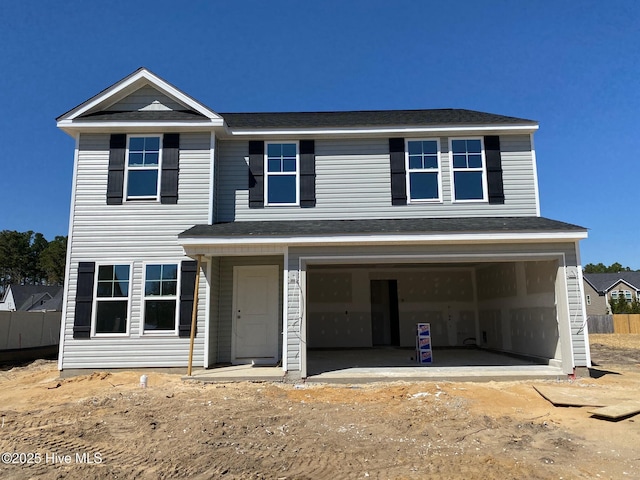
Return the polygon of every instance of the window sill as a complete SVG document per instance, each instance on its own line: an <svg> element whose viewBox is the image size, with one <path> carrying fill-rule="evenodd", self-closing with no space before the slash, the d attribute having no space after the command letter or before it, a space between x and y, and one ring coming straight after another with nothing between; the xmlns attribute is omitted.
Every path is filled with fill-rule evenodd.
<svg viewBox="0 0 640 480"><path fill-rule="evenodd" d="M128 202L137 203L141 202L154 203L160 203L160 199L156 197L134 197L130 198L126 198L125 203L130 203Z"/></svg>
<svg viewBox="0 0 640 480"><path fill-rule="evenodd" d="M127 333L96 333L91 336L91 338L103 339L101 338L129 338L131 334Z"/></svg>
<svg viewBox="0 0 640 480"><path fill-rule="evenodd" d="M143 331L140 336L141 338L146 337L176 337L178 336L178 332L174 330L172 331L156 331L150 330L152 331Z"/></svg>
<svg viewBox="0 0 640 480"><path fill-rule="evenodd" d="M442 204L444 203L442 199L412 199L407 202L408 205L412 205L437 204Z"/></svg>

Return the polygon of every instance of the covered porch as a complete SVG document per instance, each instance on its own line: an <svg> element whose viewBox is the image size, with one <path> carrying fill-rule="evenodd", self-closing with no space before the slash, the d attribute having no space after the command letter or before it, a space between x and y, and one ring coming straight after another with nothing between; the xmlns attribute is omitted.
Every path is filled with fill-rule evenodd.
<svg viewBox="0 0 640 480"><path fill-rule="evenodd" d="M585 342L576 243L537 238L506 241L492 235L453 241L453 237L420 235L418 239L388 239L389 235L373 235L368 240L339 237L308 238L276 235L273 224L263 236L234 238L232 224L219 231L214 226L203 226L203 236L184 232L182 242L188 255L204 257L207 265L208 291L204 366L207 370L197 374L222 379L262 377L334 381L363 377L370 380L387 378L510 378L529 374L550 377L572 373ZM415 362L416 323L431 323L434 363L427 366ZM259 224L251 228L274 223L296 224L301 222L238 222ZM249 315L257 314L258 322L245 322Z"/></svg>

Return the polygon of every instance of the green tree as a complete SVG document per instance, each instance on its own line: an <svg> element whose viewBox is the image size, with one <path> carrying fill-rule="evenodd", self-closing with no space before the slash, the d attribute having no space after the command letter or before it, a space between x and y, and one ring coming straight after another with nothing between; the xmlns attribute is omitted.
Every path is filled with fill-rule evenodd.
<svg viewBox="0 0 640 480"><path fill-rule="evenodd" d="M41 233L34 233L30 240L30 245L28 258L27 271L28 279L26 283L33 284L42 284L46 279L46 274L40 266L40 257L43 251L45 251L49 243Z"/></svg>
<svg viewBox="0 0 640 480"><path fill-rule="evenodd" d="M57 236L52 242L48 242L42 234L31 231L23 232L4 230L0 232L0 295L4 293L8 285L15 284L40 284L61 285L64 280L64 272L66 261L66 252L67 238L63 236Z"/></svg>
<svg viewBox="0 0 640 480"><path fill-rule="evenodd" d="M606 266L602 263L594 264L590 263L584 266L584 273L615 273L633 271L630 267L622 266L619 262L615 262L609 266Z"/></svg>
<svg viewBox="0 0 640 480"><path fill-rule="evenodd" d="M23 232L4 230L0 232L0 284L3 290L10 284L20 284L28 281L29 274L28 270L29 268L31 239L33 235L33 231Z"/></svg>
<svg viewBox="0 0 640 480"><path fill-rule="evenodd" d="M630 300L626 299L623 291L618 291L617 299L611 299L610 302L611 314L631 314L640 313L640 302L637 297Z"/></svg>
<svg viewBox="0 0 640 480"><path fill-rule="evenodd" d="M64 279L66 262L67 236L56 236L39 255L39 268L44 272L48 285L63 285Z"/></svg>

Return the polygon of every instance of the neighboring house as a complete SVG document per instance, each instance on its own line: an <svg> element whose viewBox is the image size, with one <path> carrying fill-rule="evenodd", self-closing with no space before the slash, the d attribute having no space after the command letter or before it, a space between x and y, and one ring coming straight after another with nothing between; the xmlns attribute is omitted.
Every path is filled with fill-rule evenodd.
<svg viewBox="0 0 640 480"><path fill-rule="evenodd" d="M60 311L61 307L62 294L63 288L58 286L24 285L9 285L7 288L0 304L0 311L38 311L47 310Z"/></svg>
<svg viewBox="0 0 640 480"><path fill-rule="evenodd" d="M217 113L147 70L140 69L58 118L58 126L76 140L68 257L59 368L184 367L188 362L191 315L194 299L198 298L194 366L209 367L219 364L280 364L290 377L307 377L307 361L318 348L351 349L379 346L414 347L416 322L431 322L434 347L456 347L473 344L486 349L545 359L570 374L576 366L590 366L578 242L587 236L585 228L540 217L533 133L539 128L536 121L460 109L382 111L261 113ZM200 289L195 293L195 277L200 274Z"/></svg>
<svg viewBox="0 0 640 480"><path fill-rule="evenodd" d="M618 273L583 273L584 283L584 289L586 309L587 315L604 315L611 314L610 302L622 295L627 301L631 302L636 299L640 300L640 272L620 272Z"/></svg>

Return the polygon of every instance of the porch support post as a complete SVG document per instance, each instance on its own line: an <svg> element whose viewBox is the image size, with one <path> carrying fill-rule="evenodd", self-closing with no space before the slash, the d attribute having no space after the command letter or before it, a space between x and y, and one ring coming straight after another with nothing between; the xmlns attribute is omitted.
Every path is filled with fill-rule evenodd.
<svg viewBox="0 0 640 480"><path fill-rule="evenodd" d="M190 334L190 345L188 363L187 376L192 376L192 369L193 355L195 335L197 316L198 301L199 291L199 286L201 265L201 261L202 255L198 254L197 257L197 261L196 274L194 296L192 315L191 329Z"/></svg>

